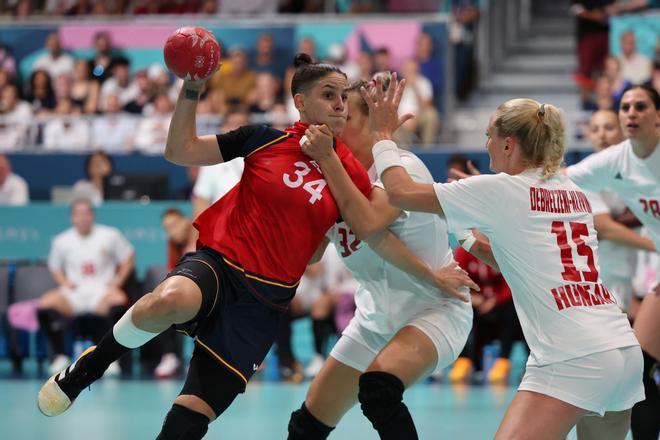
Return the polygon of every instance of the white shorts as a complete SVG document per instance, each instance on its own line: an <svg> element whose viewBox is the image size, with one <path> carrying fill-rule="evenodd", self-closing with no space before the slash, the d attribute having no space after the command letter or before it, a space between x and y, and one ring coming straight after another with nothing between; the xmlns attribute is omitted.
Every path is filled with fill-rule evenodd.
<svg viewBox="0 0 660 440"><path fill-rule="evenodd" d="M94 312L101 301L108 291L108 286L100 283L93 283L77 286L73 289L65 288L61 288L61 291L72 307L75 315Z"/></svg>
<svg viewBox="0 0 660 440"><path fill-rule="evenodd" d="M638 345L623 348L619 348L542 366L527 366L526 371L518 390L527 390L550 396L601 416L607 411L621 411L629 409L637 402L644 400L645 396L642 380L643 362L642 352Z"/></svg>
<svg viewBox="0 0 660 440"><path fill-rule="evenodd" d="M409 325L419 329L430 338L436 349L438 360L434 372L441 370L455 361L465 345L472 325L472 308L468 307L441 306L441 307L425 309L414 315L406 322L401 325L399 329ZM332 350L330 356L344 364L363 373L378 354L393 337L398 330L388 334L378 333L370 330L361 325L358 319L353 318Z"/></svg>

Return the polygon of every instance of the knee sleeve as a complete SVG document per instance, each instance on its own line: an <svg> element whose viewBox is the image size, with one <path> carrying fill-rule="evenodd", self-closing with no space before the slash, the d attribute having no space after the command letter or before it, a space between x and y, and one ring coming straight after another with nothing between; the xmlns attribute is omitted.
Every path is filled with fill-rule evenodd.
<svg viewBox="0 0 660 440"><path fill-rule="evenodd" d="M378 432L381 440L410 440L418 438L415 426L407 407L402 400L405 387L400 379L390 373L378 371L363 373L359 380L359 391L358 396L363 414L367 417Z"/></svg>
<svg viewBox="0 0 660 440"><path fill-rule="evenodd" d="M300 409L293 412L291 415L288 427L288 440L325 440L334 428L324 424L313 416L308 410L304 402Z"/></svg>
<svg viewBox="0 0 660 440"><path fill-rule="evenodd" d="M168 413L163 424L162 429L156 440L198 440L203 438L208 429L209 419L204 415L177 404L173 404L172 408Z"/></svg>
<svg viewBox="0 0 660 440"><path fill-rule="evenodd" d="M213 410L218 418L232 403L239 393L243 393L245 389L245 384L233 373L213 359L196 345L190 363L188 372L184 386L180 394L183 395L194 395L205 401Z"/></svg>

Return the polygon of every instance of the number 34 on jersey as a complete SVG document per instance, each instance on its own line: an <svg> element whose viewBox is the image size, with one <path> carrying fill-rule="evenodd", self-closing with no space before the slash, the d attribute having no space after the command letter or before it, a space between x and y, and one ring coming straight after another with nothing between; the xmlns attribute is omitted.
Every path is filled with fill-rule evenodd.
<svg viewBox="0 0 660 440"><path fill-rule="evenodd" d="M301 187L310 194L309 203L313 204L322 198L322 191L328 183L323 179L318 179L305 182L305 178L312 170L306 162L300 161L294 163L295 169L292 173L283 173L283 181L286 186L293 189ZM310 161L311 164L322 174L321 169L315 161Z"/></svg>

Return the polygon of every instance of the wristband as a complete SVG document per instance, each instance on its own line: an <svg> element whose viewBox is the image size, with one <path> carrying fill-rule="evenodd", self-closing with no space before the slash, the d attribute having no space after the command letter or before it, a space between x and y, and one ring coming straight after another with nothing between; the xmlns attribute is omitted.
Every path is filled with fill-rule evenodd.
<svg viewBox="0 0 660 440"><path fill-rule="evenodd" d="M184 95L185 99L191 100L195 100L195 101L199 100L200 91L191 89L189 88L185 88L184 91Z"/></svg>
<svg viewBox="0 0 660 440"><path fill-rule="evenodd" d="M399 166L403 167L403 163L399 154L397 144L390 140L380 140L373 146L372 151L375 165L379 178L382 178L382 173L392 167Z"/></svg>
<svg viewBox="0 0 660 440"><path fill-rule="evenodd" d="M471 230L466 230L453 234L459 242L463 248L469 252L472 247L476 241L476 237L474 235Z"/></svg>

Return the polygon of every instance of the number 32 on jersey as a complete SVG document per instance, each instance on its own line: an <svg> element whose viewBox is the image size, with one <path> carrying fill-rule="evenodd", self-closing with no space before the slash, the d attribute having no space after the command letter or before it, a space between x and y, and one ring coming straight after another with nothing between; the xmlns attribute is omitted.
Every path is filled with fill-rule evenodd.
<svg viewBox="0 0 660 440"><path fill-rule="evenodd" d="M324 179L320 179L304 182L304 177L311 172L311 169L307 163L300 161L294 163L296 169L293 173L293 175L288 173L283 174L283 181L286 186L290 188L297 188L302 186L304 190L310 194L309 204L313 204L322 198L322 192L327 183ZM312 162L313 165L319 169L315 162Z"/></svg>

